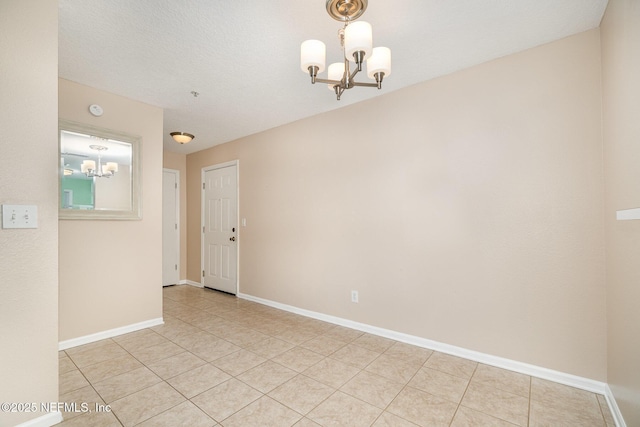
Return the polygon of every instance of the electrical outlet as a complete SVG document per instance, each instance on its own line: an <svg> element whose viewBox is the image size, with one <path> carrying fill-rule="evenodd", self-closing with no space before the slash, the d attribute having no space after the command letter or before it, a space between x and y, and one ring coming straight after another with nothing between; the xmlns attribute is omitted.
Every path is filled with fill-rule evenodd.
<svg viewBox="0 0 640 427"><path fill-rule="evenodd" d="M358 291L352 290L351 293L351 301L354 303L358 303L359 298Z"/></svg>

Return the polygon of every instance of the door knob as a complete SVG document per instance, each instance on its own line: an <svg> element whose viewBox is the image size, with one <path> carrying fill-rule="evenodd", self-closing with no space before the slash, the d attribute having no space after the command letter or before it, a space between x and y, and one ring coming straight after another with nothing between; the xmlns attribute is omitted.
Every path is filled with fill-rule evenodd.
<svg viewBox="0 0 640 427"><path fill-rule="evenodd" d="M229 239L231 241L235 241L235 236L234 236Z"/></svg>

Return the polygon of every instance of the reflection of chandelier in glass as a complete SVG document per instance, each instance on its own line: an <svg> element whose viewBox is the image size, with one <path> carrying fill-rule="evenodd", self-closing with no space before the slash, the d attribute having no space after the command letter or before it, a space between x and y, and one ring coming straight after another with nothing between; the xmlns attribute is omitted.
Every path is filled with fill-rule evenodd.
<svg viewBox="0 0 640 427"><path fill-rule="evenodd" d="M90 145L89 148L98 151L98 163L96 168L96 160L84 160L81 166L81 172L86 174L87 177L104 177L108 178L114 175L118 170L118 164L115 162L106 162L103 166L101 156L102 151L108 150L108 147L100 145Z"/></svg>

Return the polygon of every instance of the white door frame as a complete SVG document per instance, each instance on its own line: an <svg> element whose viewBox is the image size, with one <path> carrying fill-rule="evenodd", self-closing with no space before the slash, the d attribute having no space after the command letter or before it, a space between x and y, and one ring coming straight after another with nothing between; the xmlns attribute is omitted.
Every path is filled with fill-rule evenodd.
<svg viewBox="0 0 640 427"><path fill-rule="evenodd" d="M205 176L206 172L231 166L236 166L236 220L238 236L236 247L236 295L238 295L240 291L240 277L239 273L240 259L240 233L239 220L240 214L239 209L240 191L239 168L240 170L239 160L233 160L228 162L207 166L201 169L201 182L200 186L201 196L201 217L200 232L199 232L201 244L201 271L205 269L204 247L203 230L205 226L205 190L204 192ZM204 279L201 275L200 284L204 289Z"/></svg>
<svg viewBox="0 0 640 427"><path fill-rule="evenodd" d="M176 186L176 201L175 206L176 210L175 215L177 225L176 242L175 242L177 250L177 272L178 280L176 284L180 283L181 269L181 263L180 240L181 231L180 210L180 171L175 169L163 168L163 175L165 172L175 174Z"/></svg>

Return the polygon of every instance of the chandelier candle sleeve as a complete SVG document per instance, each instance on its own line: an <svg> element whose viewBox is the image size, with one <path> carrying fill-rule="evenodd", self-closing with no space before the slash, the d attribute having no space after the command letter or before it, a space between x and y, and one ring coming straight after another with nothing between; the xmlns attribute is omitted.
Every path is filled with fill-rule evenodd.
<svg viewBox="0 0 640 427"><path fill-rule="evenodd" d="M344 31L345 35L345 58L353 62L361 63L363 59L371 56L372 52L372 27L368 22L360 21L347 25ZM361 58L359 62L353 55L359 52L364 52L364 58Z"/></svg>
<svg viewBox="0 0 640 427"><path fill-rule="evenodd" d="M303 72L310 72L309 67L318 67L316 73L323 72L325 68L326 46L322 41L316 40L307 40L301 44L301 68Z"/></svg>
<svg viewBox="0 0 640 427"><path fill-rule="evenodd" d="M391 52L389 48L383 47L377 47L373 49L372 56L366 61L368 78L375 79L378 84L378 88L380 89L383 77L388 77L391 73Z"/></svg>
<svg viewBox="0 0 640 427"><path fill-rule="evenodd" d="M118 164L114 162L107 162L106 164L102 166L103 175L104 174L116 174L114 173L118 171Z"/></svg>
<svg viewBox="0 0 640 427"><path fill-rule="evenodd" d="M328 72L328 79L331 80L340 81L343 77L345 69L345 65L342 61L341 63L333 63L329 65ZM330 83L327 85L329 90L334 91L335 84Z"/></svg>
<svg viewBox="0 0 640 427"><path fill-rule="evenodd" d="M81 172L84 173L92 172L96 170L96 162L93 160L84 160L81 166Z"/></svg>

